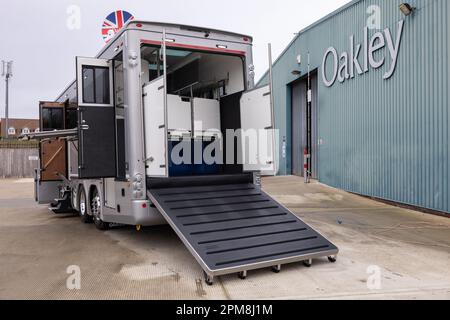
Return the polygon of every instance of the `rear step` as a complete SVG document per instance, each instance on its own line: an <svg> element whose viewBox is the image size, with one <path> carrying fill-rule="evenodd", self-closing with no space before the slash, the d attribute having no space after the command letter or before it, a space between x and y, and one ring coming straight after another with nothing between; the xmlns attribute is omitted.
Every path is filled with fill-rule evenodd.
<svg viewBox="0 0 450 320"><path fill-rule="evenodd" d="M152 189L148 191L149 198L165 218L204 270L206 283L212 284L215 276L236 273L243 279L247 277L247 271L268 267L279 273L283 264L303 261L309 267L314 258L328 257L332 263L336 260L338 248L251 182L238 184L174 187Z"/></svg>
<svg viewBox="0 0 450 320"><path fill-rule="evenodd" d="M71 199L71 192L69 191L65 191L63 198L57 199L52 203L51 204L49 210L50 210L55 214L63 214L76 213L76 211L72 208Z"/></svg>

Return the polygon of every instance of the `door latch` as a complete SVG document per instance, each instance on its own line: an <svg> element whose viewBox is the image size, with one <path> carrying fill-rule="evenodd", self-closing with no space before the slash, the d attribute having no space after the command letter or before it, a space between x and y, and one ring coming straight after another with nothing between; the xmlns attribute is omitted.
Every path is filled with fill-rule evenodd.
<svg viewBox="0 0 450 320"><path fill-rule="evenodd" d="M85 123L87 122L84 120L83 120L81 125L80 128L82 130L89 130L89 125Z"/></svg>

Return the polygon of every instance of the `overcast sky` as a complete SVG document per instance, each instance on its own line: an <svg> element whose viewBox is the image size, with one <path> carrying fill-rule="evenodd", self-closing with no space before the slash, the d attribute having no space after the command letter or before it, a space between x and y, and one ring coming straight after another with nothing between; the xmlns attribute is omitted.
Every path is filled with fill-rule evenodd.
<svg viewBox="0 0 450 320"><path fill-rule="evenodd" d="M165 0L161 1L147 0L21 0L9 1L0 0L0 60L14 60L14 74L10 86L10 117L25 117L38 118L38 100L53 100L75 77L75 56L95 56L105 44L100 33L102 22L108 14L118 9L126 10L133 14L137 19L185 24L226 30L252 35L254 39L254 61L257 79L264 73L268 66L267 59L267 43L272 42L275 59L289 43L298 31L345 4L350 0L229 0L224 1L210 0ZM78 6L81 11L81 22L80 29L71 30L67 27L68 9L72 4ZM5 85L2 77L0 84L0 115L4 117L4 103Z"/></svg>

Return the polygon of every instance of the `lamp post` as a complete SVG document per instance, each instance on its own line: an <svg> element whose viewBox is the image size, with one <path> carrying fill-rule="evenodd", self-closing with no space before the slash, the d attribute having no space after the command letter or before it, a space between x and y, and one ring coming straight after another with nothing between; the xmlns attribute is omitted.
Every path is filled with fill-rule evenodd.
<svg viewBox="0 0 450 320"><path fill-rule="evenodd" d="M12 76L12 69L13 61L2 61L2 74L5 78L5 88L6 86L5 95L5 120L6 138L10 137L9 136L9 126L8 122L9 112L9 80Z"/></svg>

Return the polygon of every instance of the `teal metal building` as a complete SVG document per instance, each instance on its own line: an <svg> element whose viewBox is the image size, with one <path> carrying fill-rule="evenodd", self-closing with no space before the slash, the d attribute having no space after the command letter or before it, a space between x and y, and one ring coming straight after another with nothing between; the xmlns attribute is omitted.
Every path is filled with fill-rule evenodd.
<svg viewBox="0 0 450 320"><path fill-rule="evenodd" d="M311 156L309 168L314 178L327 185L359 194L442 212L450 213L450 125L449 74L450 1L446 0L412 0L400 7L404 0L355 0L300 32L273 64L273 74L276 126L280 131L278 145L279 175L303 175L303 150L308 146ZM260 80L259 85L268 83L268 73Z"/></svg>

